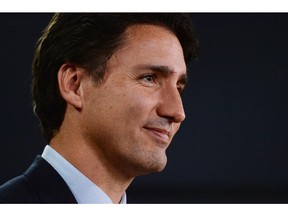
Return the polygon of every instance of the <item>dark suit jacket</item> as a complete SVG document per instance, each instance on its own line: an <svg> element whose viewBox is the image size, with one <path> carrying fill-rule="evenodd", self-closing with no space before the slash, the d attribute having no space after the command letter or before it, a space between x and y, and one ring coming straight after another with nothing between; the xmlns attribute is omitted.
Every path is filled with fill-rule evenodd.
<svg viewBox="0 0 288 216"><path fill-rule="evenodd" d="M50 164L40 156L37 156L32 164L25 173L5 183L4 185L0 186L0 203L77 203L75 198L65 182L62 178Z"/></svg>

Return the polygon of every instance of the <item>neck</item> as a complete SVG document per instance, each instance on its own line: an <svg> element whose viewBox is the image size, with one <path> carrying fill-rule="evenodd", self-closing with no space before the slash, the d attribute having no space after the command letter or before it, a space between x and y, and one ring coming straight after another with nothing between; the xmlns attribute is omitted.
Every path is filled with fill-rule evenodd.
<svg viewBox="0 0 288 216"><path fill-rule="evenodd" d="M85 140L78 137L71 131L64 131L62 128L59 133L51 140L50 146L87 177L100 188L109 196L113 203L119 203L125 191L131 183L133 179L132 177L126 176L116 169L113 165L109 164L109 160L105 159L100 153L93 148L85 142Z"/></svg>

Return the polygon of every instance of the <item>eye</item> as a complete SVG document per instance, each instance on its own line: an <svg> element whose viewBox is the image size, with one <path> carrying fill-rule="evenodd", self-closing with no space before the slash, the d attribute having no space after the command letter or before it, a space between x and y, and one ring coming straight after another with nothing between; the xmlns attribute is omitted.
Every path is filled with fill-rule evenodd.
<svg viewBox="0 0 288 216"><path fill-rule="evenodd" d="M142 81L150 83L155 83L156 81L156 74L146 74L142 76L141 75L140 80L144 80Z"/></svg>
<svg viewBox="0 0 288 216"><path fill-rule="evenodd" d="M178 84L177 89L180 95L183 93L185 87L181 85L179 85Z"/></svg>

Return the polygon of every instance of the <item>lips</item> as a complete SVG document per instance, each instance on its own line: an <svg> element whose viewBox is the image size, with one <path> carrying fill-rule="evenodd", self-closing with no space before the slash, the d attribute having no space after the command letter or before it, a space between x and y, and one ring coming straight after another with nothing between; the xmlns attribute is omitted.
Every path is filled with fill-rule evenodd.
<svg viewBox="0 0 288 216"><path fill-rule="evenodd" d="M171 131L166 129L167 128L163 128L149 127L144 127L144 129L145 129L152 135L157 139L158 139L166 143L170 142L171 135Z"/></svg>

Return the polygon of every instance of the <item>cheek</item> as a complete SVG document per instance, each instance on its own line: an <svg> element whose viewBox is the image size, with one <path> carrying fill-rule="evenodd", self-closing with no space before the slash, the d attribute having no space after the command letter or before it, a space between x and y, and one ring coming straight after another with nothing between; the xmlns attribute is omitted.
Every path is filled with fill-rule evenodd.
<svg viewBox="0 0 288 216"><path fill-rule="evenodd" d="M148 97L148 95L142 93L142 94L136 92L131 91L131 92L122 97L122 102L119 103L123 106L121 108L123 113L127 113L127 114L129 118L127 118L133 121L133 120L141 118L145 121L152 115L155 115L153 114L154 112L156 116L156 106L157 102L153 97L151 93ZM120 104L116 103L115 105L116 107Z"/></svg>
<svg viewBox="0 0 288 216"><path fill-rule="evenodd" d="M92 94L92 98L91 102L88 106L91 112L86 116L91 119L93 114L94 121L100 123L104 127L110 127L110 130L114 130L118 132L118 133L130 131L130 132L136 128L142 127L150 118L154 118L156 115L157 99L155 93L147 92L140 86L136 86L132 84L123 86L118 84L113 83L109 86L103 88L99 94L99 92Z"/></svg>

